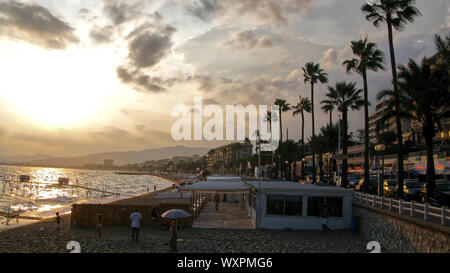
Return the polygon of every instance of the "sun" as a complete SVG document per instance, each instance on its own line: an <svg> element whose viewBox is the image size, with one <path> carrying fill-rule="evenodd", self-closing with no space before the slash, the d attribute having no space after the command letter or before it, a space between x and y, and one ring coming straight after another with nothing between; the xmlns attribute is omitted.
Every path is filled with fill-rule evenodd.
<svg viewBox="0 0 450 273"><path fill-rule="evenodd" d="M97 50L92 51L84 48L72 48L62 51L49 51L35 47L22 44L18 47L15 43L15 49L8 48L10 55L0 55L0 60L3 64L0 69L0 73L3 77L0 93L18 114L25 117L47 125L56 126L71 125L84 122L92 117L105 95L112 89L111 85L114 78L114 71L110 57Z"/></svg>

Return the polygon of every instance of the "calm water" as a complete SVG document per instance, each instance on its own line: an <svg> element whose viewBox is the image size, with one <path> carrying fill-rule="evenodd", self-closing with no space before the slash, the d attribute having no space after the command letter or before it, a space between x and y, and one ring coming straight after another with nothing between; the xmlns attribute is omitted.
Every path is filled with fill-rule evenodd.
<svg viewBox="0 0 450 273"><path fill-rule="evenodd" d="M154 190L154 184L159 189L167 187L172 184L168 181L161 178L149 175L120 175L112 171L85 170L58 168L24 167L12 166L0 166L0 211L8 212L8 206L13 210L21 210L25 215L36 216L47 216L54 215L55 211L67 212L70 211L70 205L75 202L98 199L109 200L113 200ZM57 182L59 177L68 177L70 185L77 185L99 190L111 192L107 194L92 190L87 190L79 187L61 186ZM30 183L19 182L19 175L31 175ZM8 184L4 181L12 181Z"/></svg>

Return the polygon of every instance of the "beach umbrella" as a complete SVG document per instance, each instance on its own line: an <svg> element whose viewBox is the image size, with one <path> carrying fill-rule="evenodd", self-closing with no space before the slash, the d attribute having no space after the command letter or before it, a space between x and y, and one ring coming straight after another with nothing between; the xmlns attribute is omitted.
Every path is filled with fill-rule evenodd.
<svg viewBox="0 0 450 273"><path fill-rule="evenodd" d="M171 219L175 219L175 229L177 229L177 219L184 218L192 216L191 214L181 209L173 209L163 213L161 216L163 218Z"/></svg>
<svg viewBox="0 0 450 273"><path fill-rule="evenodd" d="M174 219L183 218L192 216L191 214L181 209L173 209L165 212L161 215L163 218Z"/></svg>

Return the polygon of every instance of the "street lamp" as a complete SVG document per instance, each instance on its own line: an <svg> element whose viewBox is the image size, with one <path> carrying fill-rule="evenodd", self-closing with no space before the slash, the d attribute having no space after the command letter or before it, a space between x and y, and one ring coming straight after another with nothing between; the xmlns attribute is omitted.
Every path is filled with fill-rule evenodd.
<svg viewBox="0 0 450 273"><path fill-rule="evenodd" d="M386 145L384 144L379 144L375 146L375 150L376 152L380 152L382 155L382 170L381 179L379 175L378 191L378 195L381 196L382 196L383 192L382 193L382 188L384 176L384 152L386 149Z"/></svg>

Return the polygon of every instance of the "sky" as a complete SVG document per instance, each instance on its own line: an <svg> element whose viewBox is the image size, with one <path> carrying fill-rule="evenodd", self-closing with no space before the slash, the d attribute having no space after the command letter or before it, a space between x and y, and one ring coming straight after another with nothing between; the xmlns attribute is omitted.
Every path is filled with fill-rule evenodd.
<svg viewBox="0 0 450 273"><path fill-rule="evenodd" d="M292 106L297 103L299 95L310 97L310 87L304 84L301 68L308 61L319 63L329 76L329 86L338 81L354 81L362 88L362 79L357 75L347 75L342 65L343 60L353 58L349 43L365 35L385 53L386 65L390 68L386 26L375 28L360 10L364 0L167 0L156 1L130 0L46 0L8 1L0 0L0 129L0 155L37 154L73 156L106 151L125 151L179 145L198 147L214 147L223 143L216 141L174 141L171 136L171 127L178 118L170 115L173 108L181 103L193 108L194 97L202 96L203 104L234 105L271 105L276 98L286 99ZM409 59L420 60L435 53L434 34L448 34L450 27L450 3L446 0L417 0L416 5L423 15L402 30L394 33L394 41L398 64L405 64ZM391 87L391 71L387 70L368 74L370 109L375 108L377 91ZM320 110L320 101L325 98L327 84L317 86L315 91L316 129L327 124L329 116ZM300 139L300 119L289 112L283 115L283 127L289 129L289 139ZM363 111L356 111L349 114L350 129L363 129ZM306 138L311 135L310 115L306 115L305 127ZM334 112L334 122L339 117Z"/></svg>

